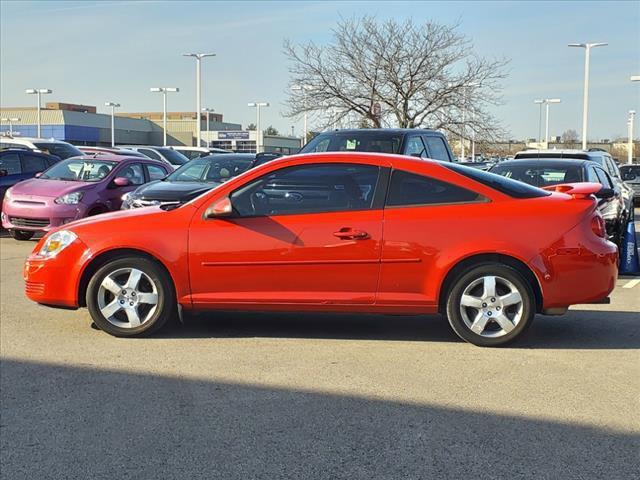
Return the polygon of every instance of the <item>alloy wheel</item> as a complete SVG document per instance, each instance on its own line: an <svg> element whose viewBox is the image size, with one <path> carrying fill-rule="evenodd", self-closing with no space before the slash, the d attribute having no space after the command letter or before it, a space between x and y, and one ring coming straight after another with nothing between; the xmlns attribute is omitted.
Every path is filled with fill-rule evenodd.
<svg viewBox="0 0 640 480"><path fill-rule="evenodd" d="M504 336L511 332L523 318L523 311L524 307L522 294L512 282L500 276L488 275L473 280L464 290L460 300L460 312L465 325L475 334L488 338L495 338Z"/></svg>
<svg viewBox="0 0 640 480"><path fill-rule="evenodd" d="M120 268L108 274L101 282L98 291L98 308L105 319L115 326L128 329L136 328L148 322L155 313L158 303L158 289L151 277L141 270L134 268Z"/></svg>

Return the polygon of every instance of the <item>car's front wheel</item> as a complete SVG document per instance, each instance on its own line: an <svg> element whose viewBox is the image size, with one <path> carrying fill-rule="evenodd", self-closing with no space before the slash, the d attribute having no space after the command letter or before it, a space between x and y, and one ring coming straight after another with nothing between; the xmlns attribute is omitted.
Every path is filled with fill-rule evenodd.
<svg viewBox="0 0 640 480"><path fill-rule="evenodd" d="M21 241L25 241L29 240L34 236L35 232L31 231L28 231L11 229L9 232L10 235L13 239Z"/></svg>
<svg viewBox="0 0 640 480"><path fill-rule="evenodd" d="M478 346L503 346L517 339L530 325L535 315L535 298L531 287L522 274L513 268L503 265L491 263L478 266L457 278L449 292L446 308L449 322L456 334L463 339Z"/></svg>
<svg viewBox="0 0 640 480"><path fill-rule="evenodd" d="M170 276L160 265L150 259L139 257L123 257L111 261L97 270L89 282L86 294L86 301L91 317L100 329L115 336L128 337L148 335L160 329L176 314L176 304L174 288Z"/></svg>

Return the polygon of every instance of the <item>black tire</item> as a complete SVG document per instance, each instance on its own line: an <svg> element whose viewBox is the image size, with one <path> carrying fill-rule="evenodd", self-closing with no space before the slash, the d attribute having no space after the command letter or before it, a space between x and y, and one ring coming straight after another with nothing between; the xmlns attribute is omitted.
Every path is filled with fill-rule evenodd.
<svg viewBox="0 0 640 480"><path fill-rule="evenodd" d="M516 269L502 264L494 263L487 263L476 266L456 278L447 294L446 311L449 323L456 334L464 340L477 346L490 347L495 347L507 345L521 336L533 321L536 311L536 305L535 296L531 286L524 276ZM485 277L498 277L496 292L496 296L480 304L478 309L471 307L462 307L462 297L464 292ZM503 280L509 281L521 296L521 307L517 305L505 306L501 301L502 292L506 292L507 285ZM520 313L519 320L508 333L497 323L495 315L506 314L508 318L517 315L516 311ZM473 331L467 323L475 315L483 313L486 320L486 326L480 334ZM475 287L484 289L484 283ZM495 298L498 303L490 304ZM467 318L463 318L463 309Z"/></svg>
<svg viewBox="0 0 640 480"><path fill-rule="evenodd" d="M119 337L135 337L146 336L158 331L172 319L177 317L177 306L173 282L168 274L158 263L143 257L128 256L117 258L109 262L96 271L89 282L86 293L86 304L92 318L98 328L112 335ZM101 285L104 280L108 276L127 269L135 269L141 271L147 278L147 284L151 285L148 280L152 281L157 293L157 301L154 312L138 326L132 327L122 327L113 323L119 319L108 320L100 309L100 296L105 295L104 291L100 292ZM142 303L134 308L137 312L144 307ZM126 322L127 315L123 316L121 324ZM116 302L115 295L111 294ZM122 288L127 288L123 284Z"/></svg>
<svg viewBox="0 0 640 480"><path fill-rule="evenodd" d="M16 230L12 229L8 231L10 235L13 239L20 241L27 241L31 239L34 235L36 233L32 231Z"/></svg>

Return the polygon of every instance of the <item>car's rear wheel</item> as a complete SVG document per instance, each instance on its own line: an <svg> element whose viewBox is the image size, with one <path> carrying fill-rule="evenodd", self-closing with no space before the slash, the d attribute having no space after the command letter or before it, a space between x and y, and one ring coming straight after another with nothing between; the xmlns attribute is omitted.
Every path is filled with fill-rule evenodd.
<svg viewBox="0 0 640 480"><path fill-rule="evenodd" d="M449 322L456 334L466 341L479 346L502 346L514 341L529 327L535 315L535 297L531 286L521 273L515 269L507 266L492 263L480 265L461 275L457 278L449 292L446 308Z"/></svg>
<svg viewBox="0 0 640 480"><path fill-rule="evenodd" d="M148 335L162 328L176 313L176 303L173 285L170 277L162 267L150 259L139 257L123 257L109 262L96 271L89 282L86 295L86 301L91 317L100 329L115 336L128 337Z"/></svg>
<svg viewBox="0 0 640 480"><path fill-rule="evenodd" d="M16 240L22 241L26 241L31 239L34 236L35 232L29 231L11 229L9 232L10 236Z"/></svg>

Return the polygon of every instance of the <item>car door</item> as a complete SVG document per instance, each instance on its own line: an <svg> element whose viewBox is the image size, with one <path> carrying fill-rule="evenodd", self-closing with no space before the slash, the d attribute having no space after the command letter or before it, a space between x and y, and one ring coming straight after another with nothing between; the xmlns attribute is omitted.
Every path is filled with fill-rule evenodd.
<svg viewBox="0 0 640 480"><path fill-rule="evenodd" d="M235 211L232 217L207 219L202 213L194 215L189 234L189 263L193 303L198 304L281 304L300 305L309 304L360 305L373 304L378 280L382 237L382 207L384 188L378 184L384 169L375 165L337 163L304 165L277 169L236 189L229 195Z"/></svg>
<svg viewBox="0 0 640 480"><path fill-rule="evenodd" d="M117 166L114 173L110 178L108 186L105 195L108 203L109 209L116 210L121 208L122 200L122 196L127 193L134 190L146 182L145 175L142 164L137 162L128 162ZM119 177L126 178L130 183L126 186L116 186L113 181Z"/></svg>

